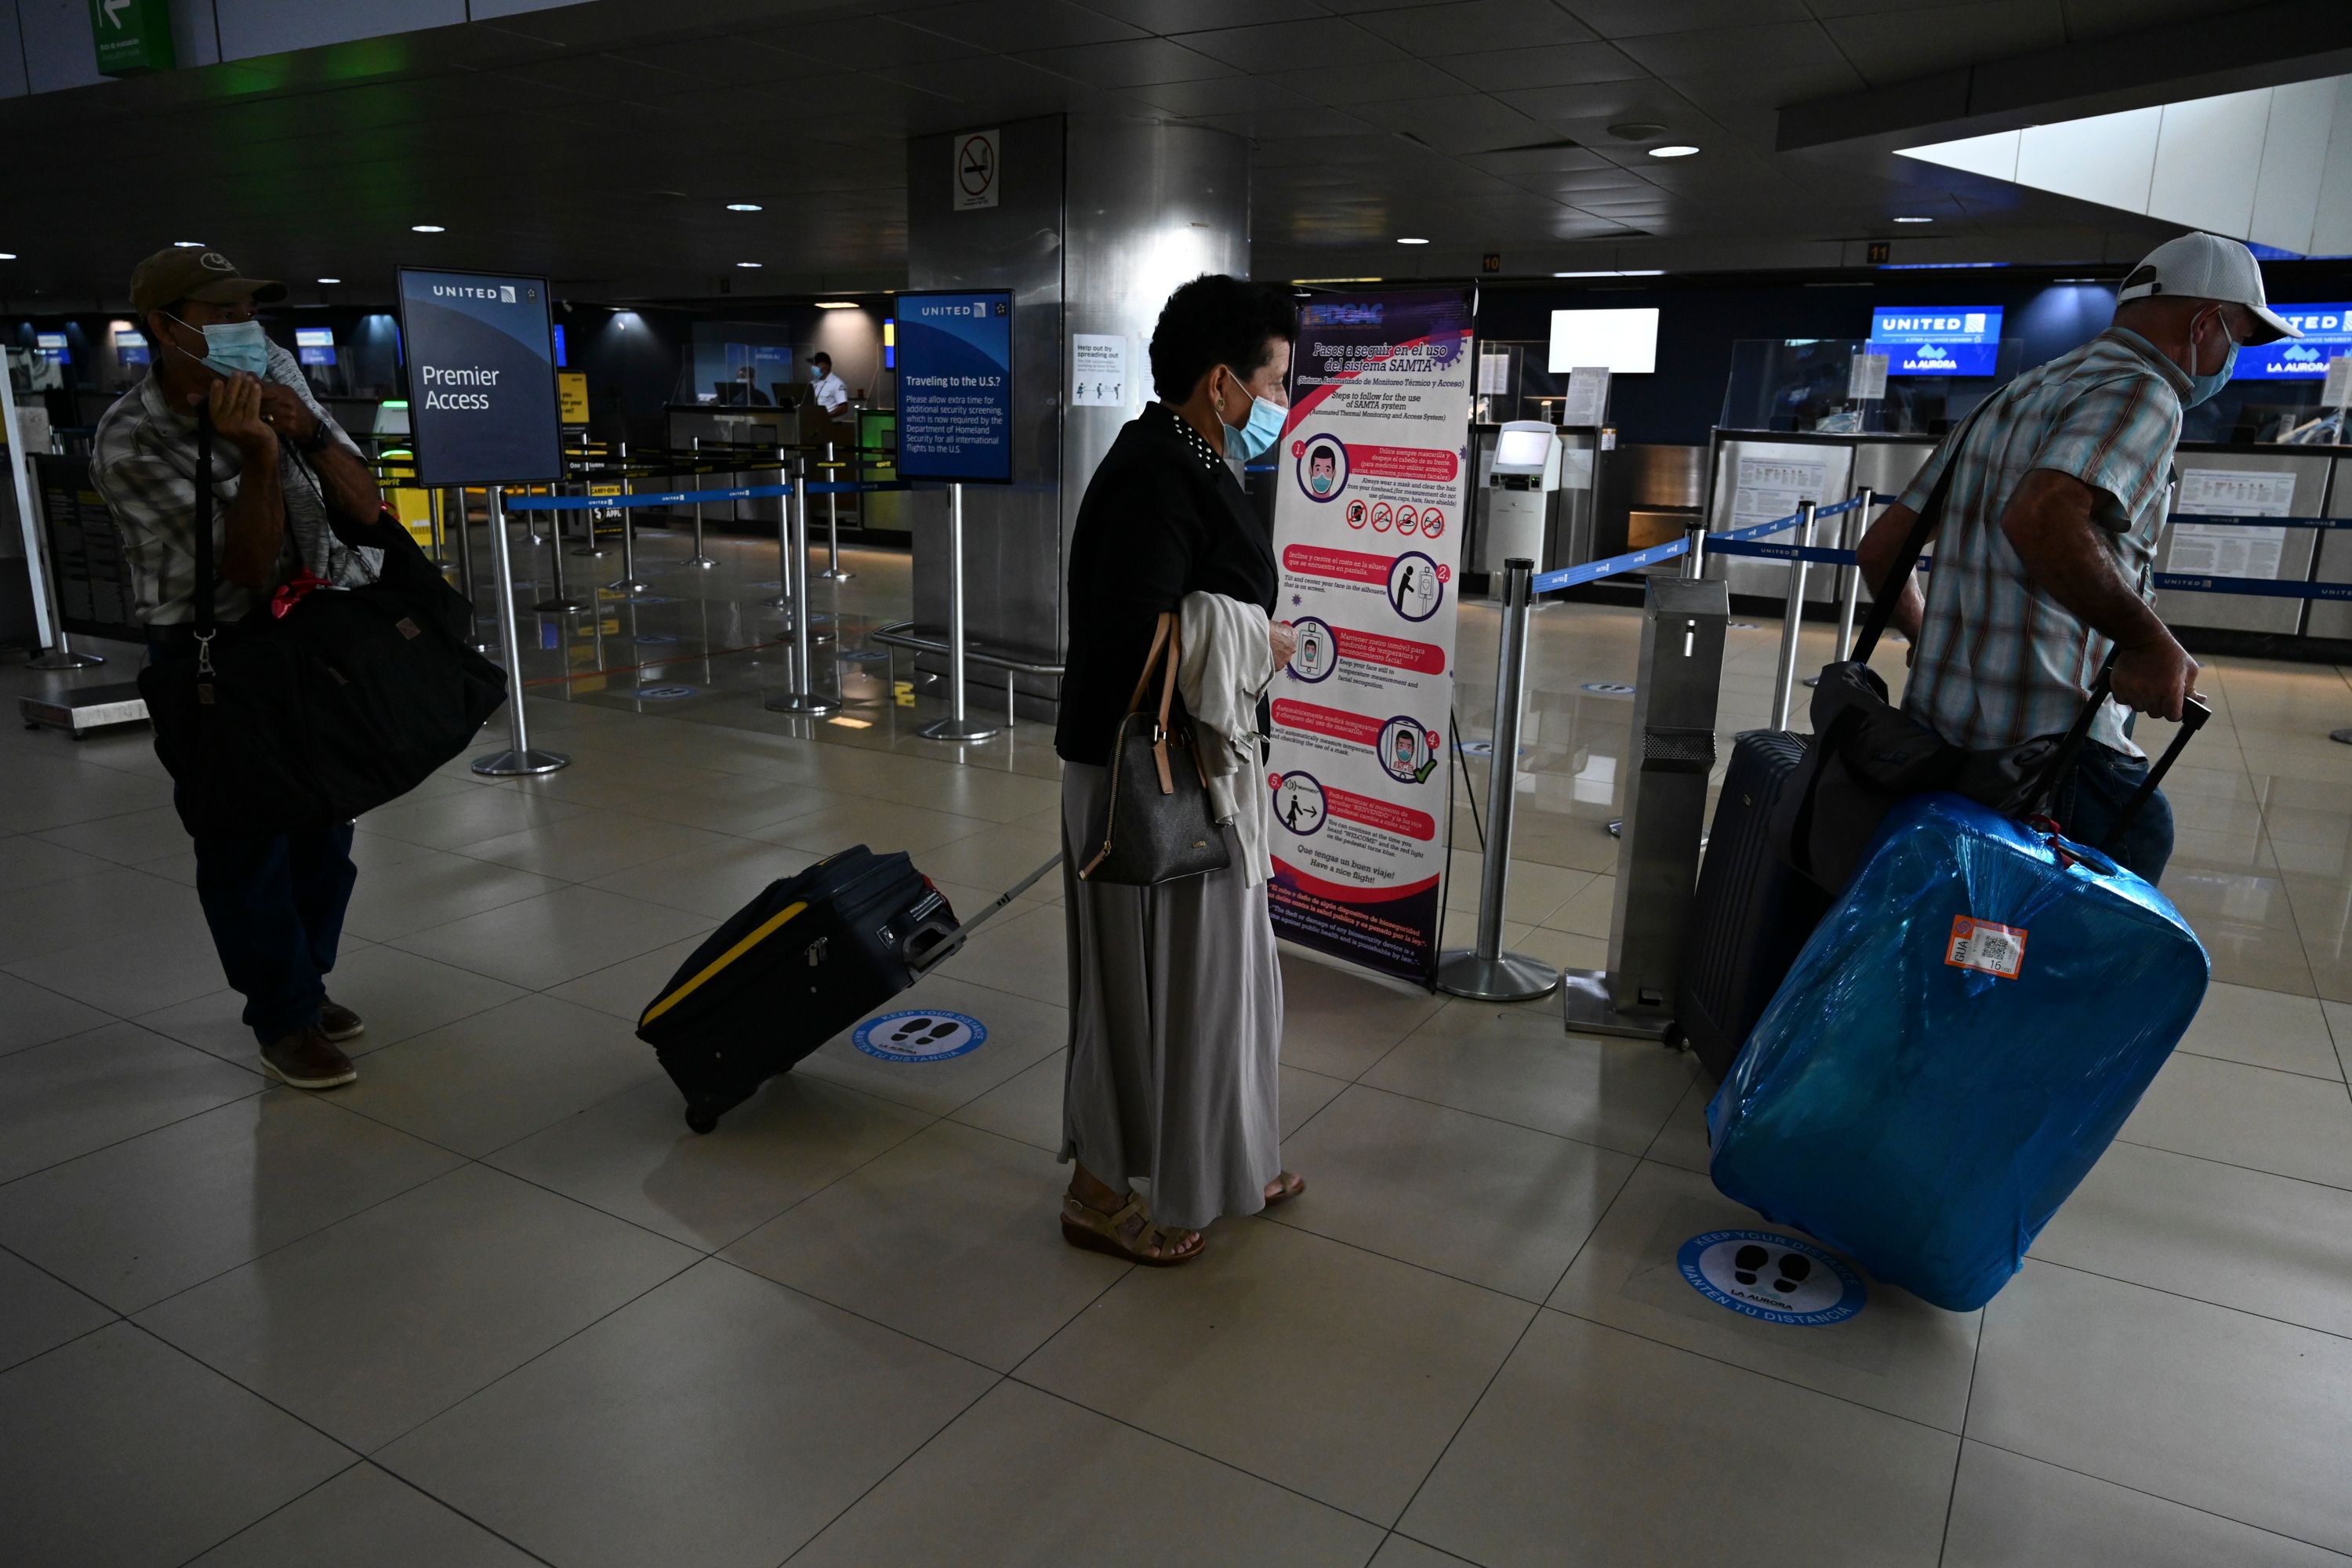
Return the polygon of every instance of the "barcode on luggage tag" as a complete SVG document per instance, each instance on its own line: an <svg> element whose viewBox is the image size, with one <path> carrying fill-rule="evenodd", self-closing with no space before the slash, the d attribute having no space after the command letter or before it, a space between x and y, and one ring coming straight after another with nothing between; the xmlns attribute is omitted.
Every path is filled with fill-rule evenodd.
<svg viewBox="0 0 2352 1568"><path fill-rule="evenodd" d="M1979 970L2000 978L2017 978L2021 969L2028 931L1963 916L1956 917L1945 960L1948 965Z"/></svg>

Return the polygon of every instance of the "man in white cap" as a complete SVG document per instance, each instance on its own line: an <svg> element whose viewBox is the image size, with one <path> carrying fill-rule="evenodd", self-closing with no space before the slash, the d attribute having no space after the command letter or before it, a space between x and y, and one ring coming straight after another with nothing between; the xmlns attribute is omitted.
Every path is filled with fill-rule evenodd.
<svg viewBox="0 0 2352 1568"><path fill-rule="evenodd" d="M2268 308L2257 261L2242 243L2195 232L2159 245L2124 279L2112 327L2086 344L2016 377L1930 458L1901 499L1874 523L1859 547L1864 577L1884 583L1937 479L1953 466L1925 592L1915 574L1893 616L1915 647L1904 708L1956 746L2000 749L2070 727L2112 649L2114 700L2096 716L2080 768L2062 784L2054 813L2072 837L2096 843L2147 774L2147 761L2124 732L2124 709L2177 721L2195 689L2196 665L2153 611L2153 569L2183 408L2209 400L2231 377L2239 347L2302 334ZM2170 809L2157 795L2112 852L2150 882L2159 877L2173 844Z"/></svg>

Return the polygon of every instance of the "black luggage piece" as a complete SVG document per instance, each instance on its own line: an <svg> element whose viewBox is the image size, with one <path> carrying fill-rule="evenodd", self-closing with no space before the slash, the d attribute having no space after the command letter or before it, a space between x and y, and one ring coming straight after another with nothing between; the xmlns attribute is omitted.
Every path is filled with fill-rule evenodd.
<svg viewBox="0 0 2352 1568"><path fill-rule="evenodd" d="M719 1117L903 990L961 948L969 934L1059 863L1055 856L966 923L960 924L947 900L903 852L877 854L861 845L839 852L766 889L697 948L643 1013L637 1029L687 1099L687 1124L699 1134L713 1131Z"/></svg>
<svg viewBox="0 0 2352 1568"><path fill-rule="evenodd" d="M723 924L689 956L643 1014L637 1029L687 1099L687 1123L698 1133L710 1131L723 1113L914 982L922 965L956 942L957 922L948 902L902 852L878 855L858 845L819 861L795 877L776 881Z"/></svg>
<svg viewBox="0 0 2352 1568"><path fill-rule="evenodd" d="M1676 1022L1682 1037L1714 1079L1723 1079L1804 944L1830 906L1832 897L1790 868L1774 850L1769 833L1775 805L1807 750L1805 736L1764 729L1737 735L1699 875L1688 944L1678 991Z"/></svg>

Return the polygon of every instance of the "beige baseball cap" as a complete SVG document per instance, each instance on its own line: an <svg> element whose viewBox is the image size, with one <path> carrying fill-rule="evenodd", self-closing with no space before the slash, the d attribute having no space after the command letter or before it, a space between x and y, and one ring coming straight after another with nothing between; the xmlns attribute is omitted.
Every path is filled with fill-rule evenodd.
<svg viewBox="0 0 2352 1568"><path fill-rule="evenodd" d="M142 312L188 300L217 304L249 300L261 304L282 300L288 291L280 282L245 278L223 254L215 250L174 247L157 251L136 265L130 284L132 308Z"/></svg>
<svg viewBox="0 0 2352 1568"><path fill-rule="evenodd" d="M2301 338L2302 331L2268 309L2259 263L2245 244L2205 232L2190 232L2158 246L2127 276L2118 292L2119 301L2160 295L2202 299L2245 306L2270 331L2246 340L2251 343L2269 342L2283 338Z"/></svg>

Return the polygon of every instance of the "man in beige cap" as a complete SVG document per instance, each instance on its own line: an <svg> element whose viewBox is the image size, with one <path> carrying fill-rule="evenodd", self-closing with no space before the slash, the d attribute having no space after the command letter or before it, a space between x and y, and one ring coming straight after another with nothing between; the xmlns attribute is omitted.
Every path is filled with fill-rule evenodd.
<svg viewBox="0 0 2352 1568"><path fill-rule="evenodd" d="M293 356L266 337L255 307L284 298L281 284L245 277L217 250L173 247L146 258L132 272L131 300L154 351L149 374L104 414L93 436L92 477L121 536L152 658L192 658L197 577L194 553L198 410L211 419L215 578L210 591L215 619L226 626L265 613L275 590L306 574L340 587L373 581L381 552L343 545L334 525L373 526L381 511L380 493L356 447L315 402ZM357 1077L340 1044L362 1033L359 1016L327 1000L323 979L335 962L343 916L357 875L349 855L353 830L348 823L330 831L256 838L194 837L198 893L229 984L245 996L244 1022L255 1031L268 1071L294 1087L323 1089Z"/></svg>
<svg viewBox="0 0 2352 1568"><path fill-rule="evenodd" d="M2153 611L2153 571L2183 408L2209 400L2231 377L2239 347L2302 334L2268 308L2258 263L2242 243L2194 232L2158 246L2123 280L2112 328L2081 347L2024 373L1994 395L1957 444L1948 439L1861 542L1864 580L1883 584L1939 476L1952 469L1925 595L1916 576L1904 587L1893 621L1915 645L1904 708L1951 743L1973 749L2002 748L2067 729L2083 707L2100 668L2114 651L2113 698L2095 718L2080 767L2062 784L2054 813L2072 837L2097 843L2147 773L2147 760L2125 732L2125 709L2178 721L2195 689L2196 665ZM2160 875L2173 845L2171 811L2158 794L2114 849L2116 858L2152 882Z"/></svg>

